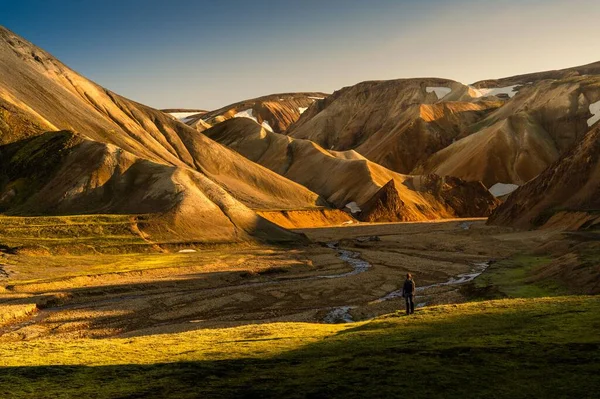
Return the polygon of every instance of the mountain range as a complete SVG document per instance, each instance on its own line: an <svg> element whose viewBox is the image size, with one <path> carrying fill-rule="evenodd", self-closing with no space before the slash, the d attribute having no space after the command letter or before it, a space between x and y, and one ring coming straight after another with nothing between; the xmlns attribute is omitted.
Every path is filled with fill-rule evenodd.
<svg viewBox="0 0 600 399"><path fill-rule="evenodd" d="M457 217L490 217L490 222L526 228L557 223L569 228L588 228L598 223L598 122L600 118L600 62L580 67L477 82L469 85L447 79L427 78L363 82L329 94L317 92L276 94L246 100L212 111L176 108L160 111L125 98L86 79L43 50L6 29L0 27L0 212L16 215L50 215L100 213L147 215L139 228L154 239L220 242L255 240L302 242L303 238L264 218L264 211L346 209L357 219L370 222L409 221ZM565 223L565 214L578 215L580 223Z"/></svg>

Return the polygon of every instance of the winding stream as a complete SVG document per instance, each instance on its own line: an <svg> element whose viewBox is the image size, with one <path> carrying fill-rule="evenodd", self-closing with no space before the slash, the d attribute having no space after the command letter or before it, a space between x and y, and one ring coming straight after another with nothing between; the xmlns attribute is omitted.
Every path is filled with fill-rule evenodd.
<svg viewBox="0 0 600 399"><path fill-rule="evenodd" d="M473 268L467 273L460 274L455 277L451 277L446 281L425 286L421 286L416 288L417 295L415 295L415 300L422 296L417 294L430 289L438 287L461 285L472 281L486 270L489 266L490 262L473 263ZM331 309L323 319L324 323L338 323L342 322L346 323L354 321L350 313L351 310L357 308L357 306L342 306ZM402 288L391 292L370 303L378 303L402 297ZM340 259L347 261L345 252L353 253L352 260L356 261L359 254L349 251L341 250L334 247L330 247L338 250ZM416 303L417 308L426 306L426 302ZM361 261L367 264L365 270L372 265L363 260Z"/></svg>

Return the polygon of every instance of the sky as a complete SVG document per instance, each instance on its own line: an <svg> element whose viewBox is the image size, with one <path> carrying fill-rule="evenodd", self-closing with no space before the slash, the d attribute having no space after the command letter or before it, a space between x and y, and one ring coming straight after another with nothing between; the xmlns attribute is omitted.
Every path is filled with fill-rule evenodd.
<svg viewBox="0 0 600 399"><path fill-rule="evenodd" d="M46 50L80 73L107 88L136 101L158 108L214 109L241 100L274 93L305 91L331 92L362 81L417 77L441 77L469 83L480 80L586 64L600 60L600 42L599 38L600 0L414 0L255 0L251 1L117 0L90 1L82 0L0 0L0 24Z"/></svg>

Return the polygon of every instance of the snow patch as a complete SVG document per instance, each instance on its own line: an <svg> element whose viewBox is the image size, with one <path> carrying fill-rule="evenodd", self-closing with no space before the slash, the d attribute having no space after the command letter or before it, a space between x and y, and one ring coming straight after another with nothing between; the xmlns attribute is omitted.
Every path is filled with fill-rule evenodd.
<svg viewBox="0 0 600 399"><path fill-rule="evenodd" d="M313 97L309 96L308 98L310 99L317 100L321 100L325 98L326 97Z"/></svg>
<svg viewBox="0 0 600 399"><path fill-rule="evenodd" d="M307 107L299 107L298 110L300 114L302 114L309 108Z"/></svg>
<svg viewBox="0 0 600 399"><path fill-rule="evenodd" d="M497 88L480 88L478 89L474 87L469 86L475 93L475 98L481 97L492 96L496 96L500 94L506 94L510 98L514 97L518 92L514 89L519 85L512 85L514 86L509 86Z"/></svg>
<svg viewBox="0 0 600 399"><path fill-rule="evenodd" d="M353 201L345 205L345 209L346 207L352 214L361 212L361 209L356 202Z"/></svg>
<svg viewBox="0 0 600 399"><path fill-rule="evenodd" d="M426 87L426 93L430 93L434 92L439 100L440 100L447 95L452 91L452 89L445 87Z"/></svg>
<svg viewBox="0 0 600 399"><path fill-rule="evenodd" d="M186 120L190 117L198 114L198 112L173 112L169 114L178 120L185 123Z"/></svg>
<svg viewBox="0 0 600 399"><path fill-rule="evenodd" d="M267 122L266 120L262 122L261 126L265 129L271 132L273 132L273 130L270 125L268 121Z"/></svg>
<svg viewBox="0 0 600 399"><path fill-rule="evenodd" d="M493 186L489 188L489 192L495 197L499 197L507 195L511 193L516 190L519 186L514 184L497 183L493 185Z"/></svg>
<svg viewBox="0 0 600 399"><path fill-rule="evenodd" d="M593 116L587 120L587 123L590 128L593 124L594 124L600 120L600 101L597 101L597 102L590 104L589 109Z"/></svg>
<svg viewBox="0 0 600 399"><path fill-rule="evenodd" d="M254 114L252 109L246 109L248 110L241 111L235 114L234 113L234 118L245 117L243 118L248 118L254 120L258 125L258 121L254 116Z"/></svg>
<svg viewBox="0 0 600 399"><path fill-rule="evenodd" d="M196 253L197 251L193 249L183 249L179 251L177 252L179 253Z"/></svg>

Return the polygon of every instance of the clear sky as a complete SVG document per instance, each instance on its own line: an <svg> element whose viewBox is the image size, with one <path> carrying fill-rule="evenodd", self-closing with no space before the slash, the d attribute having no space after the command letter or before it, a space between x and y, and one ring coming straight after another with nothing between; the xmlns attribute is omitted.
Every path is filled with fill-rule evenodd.
<svg viewBox="0 0 600 399"><path fill-rule="evenodd" d="M483 79L580 65L600 60L600 0L415 0L254 0L250 1L118 0L89 1L85 0L0 0L0 23L48 51L85 76L122 95L157 108L183 107L212 109L240 100L273 93L293 91L332 91L361 81L426 76L444 77L468 83Z"/></svg>

